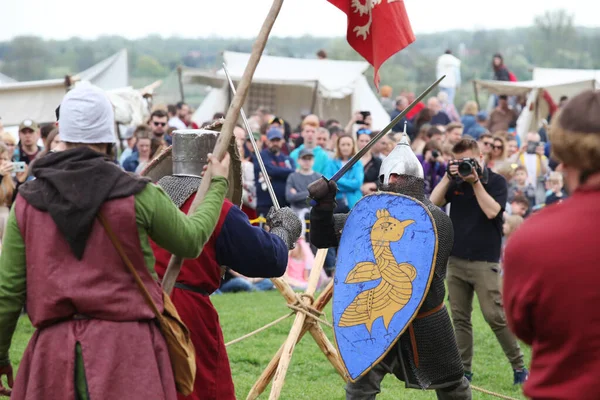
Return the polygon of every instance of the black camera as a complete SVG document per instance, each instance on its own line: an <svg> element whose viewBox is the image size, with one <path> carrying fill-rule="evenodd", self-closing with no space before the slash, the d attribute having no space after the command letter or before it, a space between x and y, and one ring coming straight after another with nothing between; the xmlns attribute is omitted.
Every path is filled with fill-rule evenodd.
<svg viewBox="0 0 600 400"><path fill-rule="evenodd" d="M436 150L432 150L432 154L431 152L433 158L436 159L440 156L440 153Z"/></svg>
<svg viewBox="0 0 600 400"><path fill-rule="evenodd" d="M479 164L477 160L472 158L465 158L458 160L454 160L449 163L447 169L448 175L455 177L450 171L450 167L453 165L458 165L458 173L457 171L459 177L464 177L469 176L474 169L479 177L482 177L483 171Z"/></svg>

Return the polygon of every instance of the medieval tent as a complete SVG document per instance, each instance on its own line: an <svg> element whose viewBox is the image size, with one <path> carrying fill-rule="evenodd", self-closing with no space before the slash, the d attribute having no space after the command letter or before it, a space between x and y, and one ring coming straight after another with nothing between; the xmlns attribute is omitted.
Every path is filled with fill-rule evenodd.
<svg viewBox="0 0 600 400"><path fill-rule="evenodd" d="M128 59L126 49L121 51L86 70L73 76L62 79L54 79L37 81L4 83L0 81L0 112L5 126L14 126L26 119L32 119L39 123L56 121L55 111L69 87L76 81L88 81L104 90L120 89L128 86Z"/></svg>
<svg viewBox="0 0 600 400"><path fill-rule="evenodd" d="M334 118L345 124L355 111L370 111L373 119L373 130L383 129L390 121L389 116L370 87L364 74L370 65L366 62L291 58L270 56L263 56L254 75L248 98L244 107L248 113L263 105L270 108L274 114L286 120L292 125L299 124L301 114L315 113L326 118ZM182 67L181 78L183 84L201 84L213 87L192 118L198 123L211 120L215 112L225 112L232 97L223 69L216 72ZM240 80L251 54L231 52L223 52L224 61L235 84Z"/></svg>
<svg viewBox="0 0 600 400"><path fill-rule="evenodd" d="M16 82L16 80L8 76L1 73L0 74L0 84L11 83Z"/></svg>
<svg viewBox="0 0 600 400"><path fill-rule="evenodd" d="M533 69L533 80L546 80L551 79L572 80L572 81L579 80L583 80L596 79L596 88L600 87L600 70L584 69L573 69L551 68L539 68L537 67Z"/></svg>
<svg viewBox="0 0 600 400"><path fill-rule="evenodd" d="M550 109L548 102L544 97L543 91L547 92L557 105L561 96L565 95L571 97L587 89L594 89L596 86L596 79L568 79L557 77L548 76L543 79L535 79L530 81L512 82L489 80L474 80L475 95L478 100L480 90L483 90L490 94L514 96L526 96L527 102L517 121L517 134L522 138L527 132L534 131L538 131L544 121L548 116Z"/></svg>

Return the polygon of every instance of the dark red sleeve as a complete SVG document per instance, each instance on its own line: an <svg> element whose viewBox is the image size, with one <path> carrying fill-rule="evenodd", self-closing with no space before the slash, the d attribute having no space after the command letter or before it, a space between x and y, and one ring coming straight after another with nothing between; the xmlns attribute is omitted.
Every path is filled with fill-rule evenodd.
<svg viewBox="0 0 600 400"><path fill-rule="evenodd" d="M535 335L534 320L535 295L536 285L536 280L531 272L536 270L535 265L541 261L530 260L528 254L532 254L532 250L528 251L527 238L522 234L526 232L522 230L515 233L509 240L505 249L503 268L504 275L503 288L503 301L507 320L509 327L517 337L530 346Z"/></svg>

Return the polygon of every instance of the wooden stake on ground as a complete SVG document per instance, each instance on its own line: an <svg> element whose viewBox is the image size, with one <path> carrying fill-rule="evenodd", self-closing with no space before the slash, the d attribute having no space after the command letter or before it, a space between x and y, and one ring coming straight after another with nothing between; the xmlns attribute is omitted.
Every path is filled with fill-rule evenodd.
<svg viewBox="0 0 600 400"><path fill-rule="evenodd" d="M278 351L274 356L259 378L250 391L246 400L256 400L264 391L273 378L275 374L280 359L283 352L284 344L282 344ZM324 290L316 300L313 307L321 312L331 299L333 291L333 281L330 281ZM311 326L308 321L306 321L298 338L298 343L302 338L309 330Z"/></svg>

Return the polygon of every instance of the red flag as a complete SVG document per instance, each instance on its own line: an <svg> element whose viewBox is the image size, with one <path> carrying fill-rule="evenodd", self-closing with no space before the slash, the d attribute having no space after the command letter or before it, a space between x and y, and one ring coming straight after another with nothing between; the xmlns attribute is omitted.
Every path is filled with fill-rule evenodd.
<svg viewBox="0 0 600 400"><path fill-rule="evenodd" d="M374 79L376 87L379 91L379 68L389 58L415 41L415 37L405 8L404 0L327 0L346 14L348 18L347 39L350 45L374 67Z"/></svg>

